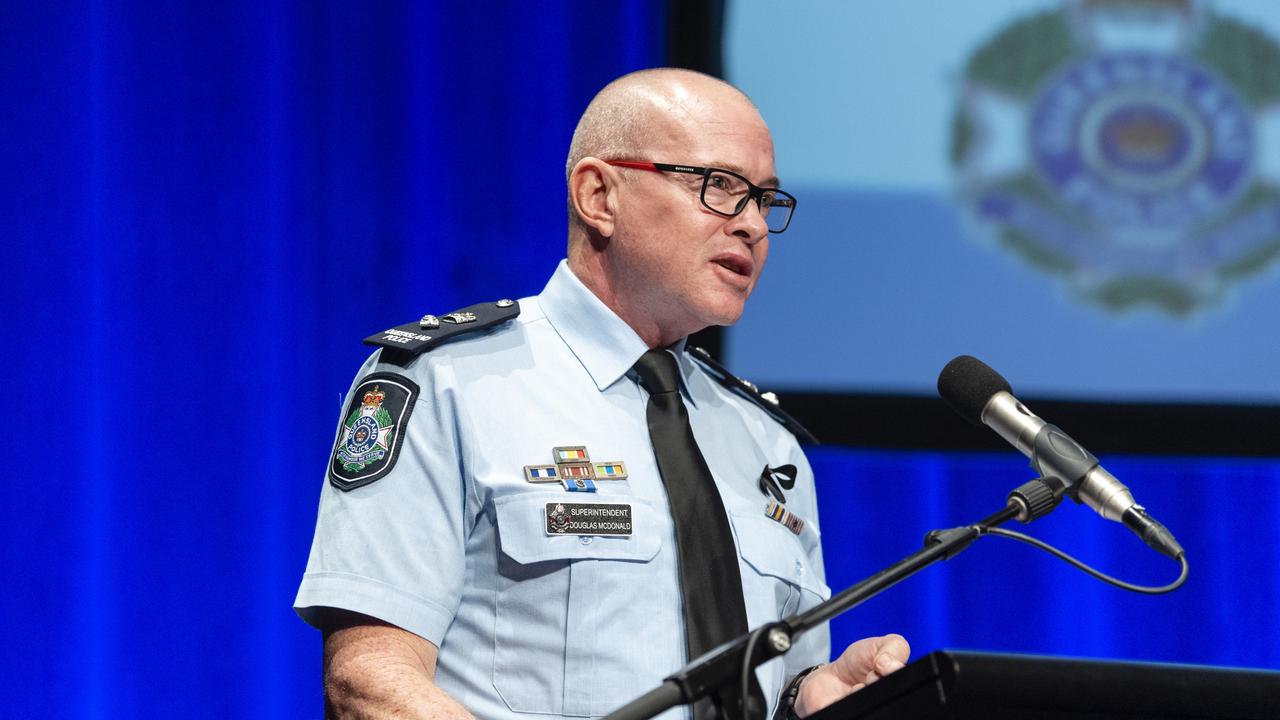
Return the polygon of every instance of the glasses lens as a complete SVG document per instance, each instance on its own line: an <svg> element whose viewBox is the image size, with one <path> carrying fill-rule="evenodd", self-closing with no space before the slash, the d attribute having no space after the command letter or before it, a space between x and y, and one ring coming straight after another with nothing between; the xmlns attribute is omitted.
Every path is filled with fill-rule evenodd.
<svg viewBox="0 0 1280 720"><path fill-rule="evenodd" d="M786 229L790 221L795 205L795 198L779 190L769 190L764 193L761 202L761 211L765 218L769 231L776 233L781 232Z"/></svg>
<svg viewBox="0 0 1280 720"><path fill-rule="evenodd" d="M752 198L752 186L745 178L731 172L712 169L704 179L703 202L711 209L724 215L732 216L741 212ZM765 218L769 231L778 232L785 230L790 220L795 201L792 196L780 190L761 188L759 198L760 214Z"/></svg>
<svg viewBox="0 0 1280 720"><path fill-rule="evenodd" d="M737 213L740 205L750 196L750 189L744 178L725 171L712 170L705 178L703 196L704 203L713 210L726 215L733 215Z"/></svg>

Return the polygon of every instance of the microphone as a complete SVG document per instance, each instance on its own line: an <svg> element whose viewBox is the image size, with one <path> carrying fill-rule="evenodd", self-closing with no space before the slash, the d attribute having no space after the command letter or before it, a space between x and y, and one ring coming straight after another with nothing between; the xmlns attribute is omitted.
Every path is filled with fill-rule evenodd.
<svg viewBox="0 0 1280 720"><path fill-rule="evenodd" d="M1184 550L1169 531L1137 504L1128 488L1100 465L1095 457L1057 427L1044 421L1033 413L1014 396L1008 382L993 369L972 356L962 355L951 360L940 373L937 384L940 396L959 415L974 423L987 425L1031 460L1031 467L1043 477L1057 479L1062 486L1054 492L1064 493L1077 503L1083 502L1106 519L1123 523L1154 549L1176 560L1184 554Z"/></svg>

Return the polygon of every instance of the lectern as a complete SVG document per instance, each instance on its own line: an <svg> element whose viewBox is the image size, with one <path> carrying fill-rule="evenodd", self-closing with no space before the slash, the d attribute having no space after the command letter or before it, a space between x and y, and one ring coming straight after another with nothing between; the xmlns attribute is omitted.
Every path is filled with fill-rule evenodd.
<svg viewBox="0 0 1280 720"><path fill-rule="evenodd" d="M1076 659L957 651L936 651L813 716L813 720L1280 720L1280 671Z"/></svg>

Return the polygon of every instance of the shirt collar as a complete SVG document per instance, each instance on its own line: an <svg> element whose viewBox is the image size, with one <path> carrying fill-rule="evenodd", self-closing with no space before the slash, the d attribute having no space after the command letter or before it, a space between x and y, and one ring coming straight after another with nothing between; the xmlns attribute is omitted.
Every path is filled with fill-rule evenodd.
<svg viewBox="0 0 1280 720"><path fill-rule="evenodd" d="M635 331L613 312L573 274L563 259L537 299L548 321L586 370L599 390L603 391L628 373L634 364L648 348ZM684 351L686 339L682 339L669 348L676 354L685 396L692 400L688 380L694 369L694 364Z"/></svg>

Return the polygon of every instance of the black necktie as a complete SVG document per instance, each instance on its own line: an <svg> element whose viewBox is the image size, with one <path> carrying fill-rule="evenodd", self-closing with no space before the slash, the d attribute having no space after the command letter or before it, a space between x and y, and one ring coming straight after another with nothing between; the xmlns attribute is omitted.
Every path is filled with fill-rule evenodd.
<svg viewBox="0 0 1280 720"><path fill-rule="evenodd" d="M679 390L677 361L668 351L659 349L647 351L633 366L649 396L646 415L653 448L674 521L683 598L688 656L691 660L748 630L741 578L727 513L706 462L696 443ZM710 701L695 704L696 720L716 717ZM733 688L724 698L736 717L742 717L738 710L740 688ZM753 696L760 701L759 690L753 686Z"/></svg>

